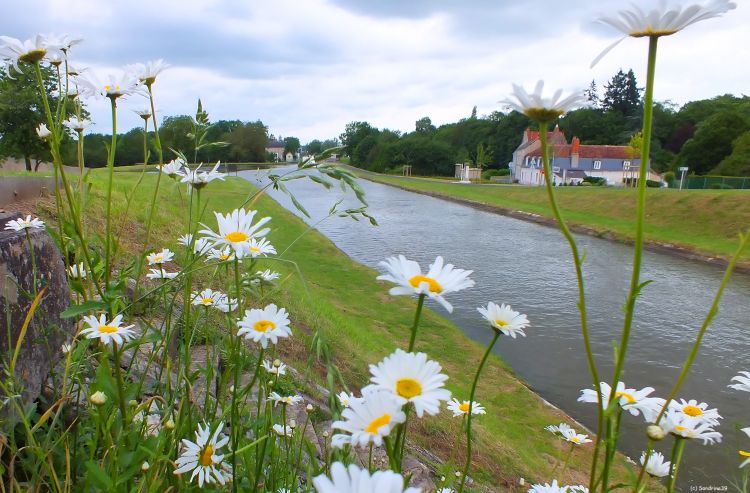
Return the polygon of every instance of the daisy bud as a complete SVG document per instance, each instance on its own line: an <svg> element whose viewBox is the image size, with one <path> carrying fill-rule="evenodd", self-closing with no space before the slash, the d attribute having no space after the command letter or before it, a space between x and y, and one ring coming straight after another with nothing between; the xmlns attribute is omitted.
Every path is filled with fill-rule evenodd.
<svg viewBox="0 0 750 493"><path fill-rule="evenodd" d="M174 421L170 418L164 423L164 427L169 430L171 430L175 428L175 424Z"/></svg>
<svg viewBox="0 0 750 493"><path fill-rule="evenodd" d="M525 484L525 479L521 477L520 479L519 477L519 484L520 486L524 486Z"/></svg>
<svg viewBox="0 0 750 493"><path fill-rule="evenodd" d="M274 383L273 380L269 380L268 382L268 386L271 387L272 387Z"/></svg>
<svg viewBox="0 0 750 493"><path fill-rule="evenodd" d="M234 385L231 385L229 389L230 393L234 393L235 389Z"/></svg>
<svg viewBox="0 0 750 493"><path fill-rule="evenodd" d="M647 435L650 439L655 441L659 441L665 438L666 434L665 430L658 425L652 424L647 426Z"/></svg>
<svg viewBox="0 0 750 493"><path fill-rule="evenodd" d="M456 478L460 478L462 474L460 471L457 471L454 473Z"/></svg>
<svg viewBox="0 0 750 493"><path fill-rule="evenodd" d="M129 406L134 407L138 405L138 402L136 400L132 399L128 402Z"/></svg>
<svg viewBox="0 0 750 493"><path fill-rule="evenodd" d="M291 419L288 426L293 429L296 428L297 425L296 420L292 419Z"/></svg>
<svg viewBox="0 0 750 493"><path fill-rule="evenodd" d="M282 362L278 359L275 359L273 362L273 366L277 368L281 366Z"/></svg>
<svg viewBox="0 0 750 493"><path fill-rule="evenodd" d="M144 461L141 466L141 471L144 472L145 472L150 468L150 464L146 461Z"/></svg>
<svg viewBox="0 0 750 493"><path fill-rule="evenodd" d="M306 407L306 410L309 412L313 411L314 407L310 404L309 403Z"/></svg>
<svg viewBox="0 0 750 493"><path fill-rule="evenodd" d="M107 397L103 392L99 391L97 391L90 396L89 399L91 403L97 406L101 406L106 403L107 399Z"/></svg>
<svg viewBox="0 0 750 493"><path fill-rule="evenodd" d="M446 481L446 477L445 476L441 476L440 478L440 482L444 482Z"/></svg>
<svg viewBox="0 0 750 493"><path fill-rule="evenodd" d="M64 354L68 354L72 349L72 345L70 344L63 344L61 347L62 353Z"/></svg>
<svg viewBox="0 0 750 493"><path fill-rule="evenodd" d="M324 431L322 434L322 435L324 438L328 438L330 434L328 431Z"/></svg>

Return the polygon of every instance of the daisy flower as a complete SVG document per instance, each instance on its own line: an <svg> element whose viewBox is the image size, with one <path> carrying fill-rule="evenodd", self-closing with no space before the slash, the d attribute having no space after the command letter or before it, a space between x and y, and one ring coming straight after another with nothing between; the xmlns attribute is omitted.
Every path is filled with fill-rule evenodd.
<svg viewBox="0 0 750 493"><path fill-rule="evenodd" d="M80 86L82 94L87 96L99 98L104 97L114 100L126 96L138 93L137 79L134 78L133 74L127 71L123 71L118 75L108 75L104 80L100 80L94 73L90 72L83 75L79 75L76 79Z"/></svg>
<svg viewBox="0 0 750 493"><path fill-rule="evenodd" d="M274 424L272 428L275 433L279 436L293 437L294 428L290 426L278 424Z"/></svg>
<svg viewBox="0 0 750 493"><path fill-rule="evenodd" d="M74 116L72 116L63 122L64 126L78 133L82 132L92 123L88 120L84 119L80 119Z"/></svg>
<svg viewBox="0 0 750 493"><path fill-rule="evenodd" d="M6 36L0 36L0 59L5 58L10 60L15 68L20 72L18 62L33 63L40 62L45 56L49 48L55 48L49 46L46 37L38 33L33 39L22 41L18 39Z"/></svg>
<svg viewBox="0 0 750 493"><path fill-rule="evenodd" d="M547 483L543 484L533 484L527 493L568 493L568 487L558 485L557 480L553 480L551 484Z"/></svg>
<svg viewBox="0 0 750 493"><path fill-rule="evenodd" d="M313 478L313 486L318 493L420 493L420 488L404 488L404 479L401 475L389 470L385 471L376 471L371 475L366 469L362 469L353 464L346 466L340 462L336 462L331 465L331 477L322 474Z"/></svg>
<svg viewBox="0 0 750 493"><path fill-rule="evenodd" d="M236 310L238 307L237 298L230 298L226 295L224 295L217 301L216 308L225 313Z"/></svg>
<svg viewBox="0 0 750 493"><path fill-rule="evenodd" d="M280 276L279 272L271 271L269 268L264 271L260 271L256 272L256 277L263 281L267 282L271 282L281 277Z"/></svg>
<svg viewBox="0 0 750 493"><path fill-rule="evenodd" d="M182 176L183 172L183 167L187 165L183 160L178 158L170 161L170 162L160 166L160 171L166 174L172 178L176 178ZM191 238L192 240L192 235L184 235ZM187 242L186 246L189 246L190 241Z"/></svg>
<svg viewBox="0 0 750 493"><path fill-rule="evenodd" d="M624 39L628 37L658 37L672 35L693 24L700 21L720 16L737 7L734 2L727 0L711 0L705 4L693 4L685 6L676 6L668 8L665 0L658 6L647 12L635 5L631 5L631 10L621 10L614 16L601 17L597 21L608 25L621 32L624 36L613 43L595 58L591 65L592 67Z"/></svg>
<svg viewBox="0 0 750 493"><path fill-rule="evenodd" d="M276 392L271 392L268 399L274 402L274 407L279 404L286 405L294 405L302 401L303 399L302 397L297 395L287 396L282 396Z"/></svg>
<svg viewBox="0 0 750 493"><path fill-rule="evenodd" d="M720 443L722 439L721 433L715 431L710 423L697 417L695 417L670 409L665 414L660 426L668 432L678 437L702 440L704 445L716 443Z"/></svg>
<svg viewBox="0 0 750 493"><path fill-rule="evenodd" d="M279 308L274 304L270 304L262 309L256 309L246 310L243 319L238 322L239 330L237 335L250 339L261 344L263 348L267 348L269 339L272 344L277 344L279 337L288 337L292 334L289 326L290 322L285 308Z"/></svg>
<svg viewBox="0 0 750 493"><path fill-rule="evenodd" d="M147 278L152 279L172 279L176 278L179 274L179 272L168 272L161 268L159 269L149 269L150 272L146 275Z"/></svg>
<svg viewBox="0 0 750 493"><path fill-rule="evenodd" d="M54 46L55 49L61 52L66 55L70 51L72 47L82 42L84 38L77 38L72 36L68 34L59 35L53 34L46 35L47 42L49 46Z"/></svg>
<svg viewBox="0 0 750 493"><path fill-rule="evenodd" d="M745 460L740 464L739 468L741 468L749 464L750 464L750 451L739 450L739 454L740 456L745 458ZM743 432L750 437L750 427L746 428L741 429L742 433Z"/></svg>
<svg viewBox="0 0 750 493"><path fill-rule="evenodd" d="M390 392L380 390L364 389L362 400L350 401L350 406L343 410L341 416L343 420L337 421L332 424L332 428L344 431L351 435L351 445L364 447L372 443L380 447L383 443L383 437L388 436L396 425L404 422L406 418L405 414L401 409L401 405ZM332 439L336 439L336 434Z"/></svg>
<svg viewBox="0 0 750 493"><path fill-rule="evenodd" d="M147 86L151 86L155 81L158 75L169 66L162 58L154 61L150 61L145 63L138 63L128 66L128 69L133 72L140 82Z"/></svg>
<svg viewBox="0 0 750 493"><path fill-rule="evenodd" d="M695 400L684 401L686 400L680 398L679 402L675 400L670 401L668 408L674 410L674 411L683 413L683 414L703 420L713 426L717 426L722 418L718 413L718 409L708 409L708 403L699 403Z"/></svg>
<svg viewBox="0 0 750 493"><path fill-rule="evenodd" d="M399 405L403 405L410 401L414 406L417 416L421 418L425 412L430 415L434 415L439 411L440 401L447 401L451 395L449 391L443 388L448 377L441 373L441 365L434 361L428 361L426 353L408 353L398 348L394 353L388 356L377 365L370 365L371 379L372 384L364 388L374 390L381 389L392 393Z"/></svg>
<svg viewBox="0 0 750 493"><path fill-rule="evenodd" d="M421 268L417 262L406 259L402 254L397 257L392 257L378 264L387 270L387 274L380 275L376 279L392 282L399 285L388 290L391 295L426 295L438 302L450 313L452 312L452 305L444 299L443 295L474 286L475 282L467 277L474 271L454 268L453 264L445 264L442 257L438 256L429 269L427 274L423 274Z"/></svg>
<svg viewBox="0 0 750 493"><path fill-rule="evenodd" d="M482 405L475 401L470 402L469 400L459 401L454 397L447 405L448 410L452 412L454 417L468 415L470 406L472 415L486 414L486 409Z"/></svg>
<svg viewBox="0 0 750 493"><path fill-rule="evenodd" d="M37 134L40 139L45 140L50 136L52 135L52 133L44 123L41 123L36 129Z"/></svg>
<svg viewBox="0 0 750 493"><path fill-rule="evenodd" d="M586 434L578 434L575 429L574 429L565 423L561 423L558 425L550 425L544 428L566 441L578 445L592 442L591 441Z"/></svg>
<svg viewBox="0 0 750 493"><path fill-rule="evenodd" d="M514 338L519 334L525 337L524 328L528 327L530 324L525 314L521 314L513 310L510 306L505 304L498 305L490 301L486 308L482 307L476 308L489 323L493 329Z"/></svg>
<svg viewBox="0 0 750 493"><path fill-rule="evenodd" d="M32 219L32 215L28 215L25 219L21 217L15 220L10 220L6 222L4 229L7 230L12 230L18 232L25 230L32 229L44 229L44 222L37 218Z"/></svg>
<svg viewBox="0 0 750 493"><path fill-rule="evenodd" d="M151 109L149 108L140 108L142 109L133 110L134 114L135 113L144 120L147 120L151 118Z"/></svg>
<svg viewBox="0 0 750 493"><path fill-rule="evenodd" d="M646 473L654 477L664 477L669 475L671 464L669 460L665 462L664 457L660 452L652 452L645 464ZM645 457L646 455L644 451L640 458L640 464L644 466Z"/></svg>
<svg viewBox="0 0 750 493"><path fill-rule="evenodd" d="M159 252L155 252L150 254L145 258L148 260L149 265L161 265L171 261L175 254L168 249L163 249Z"/></svg>
<svg viewBox="0 0 750 493"><path fill-rule="evenodd" d="M70 278L77 279L84 279L87 277L87 273L84 264L82 262L78 264L73 264L68 267L68 274Z"/></svg>
<svg viewBox="0 0 750 493"><path fill-rule="evenodd" d="M208 254L206 260L218 260L221 262L226 262L234 259L235 250L228 246L220 250L212 248L209 249ZM200 238L204 240L206 238Z"/></svg>
<svg viewBox="0 0 750 493"><path fill-rule="evenodd" d="M226 174L217 171L221 162L217 162L215 166L209 172L199 172L202 165L202 162L195 170L191 170L187 165L181 172L181 178L180 182L189 184L193 188L200 189L206 186L207 184L216 179L224 180Z"/></svg>
<svg viewBox="0 0 750 493"><path fill-rule="evenodd" d="M340 403L344 408L350 407L353 402L358 402L363 399L355 397L353 393L349 395L346 391L341 391L337 396Z"/></svg>
<svg viewBox="0 0 750 493"><path fill-rule="evenodd" d="M621 407L632 415L637 416L641 413L649 417L656 414L664 404L664 399L647 396L655 390L649 386L640 390L626 388L624 382L618 382L615 393L615 398ZM606 382L600 382L600 389L602 396L602 406L606 409L609 403L612 388ZM579 402L597 402L597 394L595 390L591 389L582 389L581 395L578 399Z"/></svg>
<svg viewBox="0 0 750 493"><path fill-rule="evenodd" d="M254 224L252 223L257 211L247 211L244 209L236 209L230 213L226 215L215 213L218 225L218 234L209 229L200 230L200 233L205 234L209 240L212 241L215 247L231 247L240 259L248 250L250 240L256 237L264 236L271 230L261 227L271 220L271 217L262 218Z"/></svg>
<svg viewBox="0 0 750 493"><path fill-rule="evenodd" d="M513 84L513 90L512 99L501 101L501 103L507 104L510 108L524 114L536 122L550 122L561 116L585 102L585 98L582 92L576 92L560 100L562 94L562 90L557 90L552 97L542 97L544 82L539 79L532 94L527 93L523 87Z"/></svg>
<svg viewBox="0 0 750 493"><path fill-rule="evenodd" d="M263 365L264 369L270 374L274 375L279 376L286 374L286 370L287 366L278 360L271 362L267 360L263 360Z"/></svg>
<svg viewBox="0 0 750 493"><path fill-rule="evenodd" d="M255 239L257 238L251 238L248 243L248 250L247 255L253 258L260 256L274 255L277 253L275 249L266 238Z"/></svg>
<svg viewBox="0 0 750 493"><path fill-rule="evenodd" d="M735 384L731 384L727 387L737 390L741 391L750 392L750 372L746 371L740 371L738 375L733 377L730 381L734 381L739 382Z"/></svg>
<svg viewBox="0 0 750 493"><path fill-rule="evenodd" d="M337 449L342 449L347 446L351 446L352 438L350 435L336 434L331 437L331 444L332 448Z"/></svg>
<svg viewBox="0 0 750 493"><path fill-rule="evenodd" d="M199 487L203 487L204 483L209 484L216 482L225 485L225 479L220 469L222 464L223 454L217 454L218 450L228 443L230 437L226 436L218 439L223 426L221 422L212 436L209 425L202 428L199 424L195 442L182 438L183 453L174 461L177 467L173 474L181 474L192 471L191 482L197 475Z"/></svg>
<svg viewBox="0 0 750 493"><path fill-rule="evenodd" d="M106 314L101 314L98 320L94 315L85 316L83 320L87 327L80 333L90 339L98 338L104 344L111 343L119 345L135 336L131 329L134 325L122 327L122 315L118 315L108 322Z"/></svg>
<svg viewBox="0 0 750 493"><path fill-rule="evenodd" d="M199 292L192 292L192 304L197 306L212 307L216 307L217 305L225 295L218 291L213 291L210 287Z"/></svg>

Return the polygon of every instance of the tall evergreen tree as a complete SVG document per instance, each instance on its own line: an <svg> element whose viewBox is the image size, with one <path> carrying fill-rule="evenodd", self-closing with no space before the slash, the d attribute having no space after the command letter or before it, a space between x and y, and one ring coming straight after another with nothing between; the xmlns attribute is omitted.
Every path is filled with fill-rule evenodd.
<svg viewBox="0 0 750 493"><path fill-rule="evenodd" d="M605 86L605 92L601 102L601 107L606 111L616 111L627 117L635 116L639 113L640 107L640 94L641 90L637 87L637 83L635 75L631 68L626 75L621 68Z"/></svg>
<svg viewBox="0 0 750 493"><path fill-rule="evenodd" d="M595 80L592 79L591 83L588 89L584 91L584 95L589 103L594 108L599 108L601 104L600 98L598 94L598 89Z"/></svg>

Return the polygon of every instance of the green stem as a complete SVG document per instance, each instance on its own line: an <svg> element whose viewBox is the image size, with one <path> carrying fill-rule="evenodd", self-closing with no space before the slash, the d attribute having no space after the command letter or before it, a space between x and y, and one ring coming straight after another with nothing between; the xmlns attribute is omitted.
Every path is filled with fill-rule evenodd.
<svg viewBox="0 0 750 493"><path fill-rule="evenodd" d="M493 338L488 347L480 363L474 378L471 389L469 401L469 407L467 415L467 428L466 432L467 436L467 456L463 471L458 493L462 493L464 488L466 479L471 465L472 451L472 444L471 429L473 409L472 409L474 402L477 384L482 370L501 332L496 330L495 329Z"/></svg>
<svg viewBox="0 0 750 493"><path fill-rule="evenodd" d="M123 430L126 426L127 417L126 410L126 405L124 396L123 383L120 361L120 351L117 345L113 341L114 367L117 384L118 402L122 418Z"/></svg>
<svg viewBox="0 0 750 493"><path fill-rule="evenodd" d="M116 97L112 96L110 99L111 103L112 125L112 135L107 164L108 172L108 184L106 198L106 235L105 240L106 244L105 257L105 289L109 287L112 265L111 253L112 245L112 236L111 199L114 175L114 159L116 150L117 136L116 109Z"/></svg>
<svg viewBox="0 0 750 493"><path fill-rule="evenodd" d="M584 278L582 271L582 260L576 241L563 218L556 199L552 181L552 171L550 166L547 139L548 122L539 122L539 128L541 148L545 177L545 184L551 208L554 216L562 233L569 245L573 258L578 288L578 306L581 322L581 329L587 361L594 388L597 394L597 431L591 466L589 490L593 492L602 433L604 424L603 406L599 374L593 354L590 338L587 313Z"/></svg>
<svg viewBox="0 0 750 493"><path fill-rule="evenodd" d="M668 482L667 487L667 493L673 493L679 471L680 462L681 462L684 449L688 439L680 437L675 437L675 442L673 448Z"/></svg>
<svg viewBox="0 0 750 493"><path fill-rule="evenodd" d="M38 293L37 280L37 271L35 255L30 233L28 228L26 228L25 231L32 264L32 287L34 298L36 298Z"/></svg>
<svg viewBox="0 0 750 493"><path fill-rule="evenodd" d="M606 493L609 492L609 475L614 462L614 457L617 450L617 445L619 438L619 433L622 411L618 404L618 408L614 415L610 415L607 419L606 444L605 462L603 466L601 477L602 485L602 493Z"/></svg>
<svg viewBox="0 0 750 493"><path fill-rule="evenodd" d="M575 447L575 443L571 443L571 445L567 455L564 461L563 467L560 474L560 483L564 482L564 475L567 469L571 457Z"/></svg>
<svg viewBox="0 0 750 493"><path fill-rule="evenodd" d="M408 352L412 352L415 344L417 331L424 302L426 294L420 294L418 300L417 308L416 308L414 320L411 330L410 342L409 343Z"/></svg>

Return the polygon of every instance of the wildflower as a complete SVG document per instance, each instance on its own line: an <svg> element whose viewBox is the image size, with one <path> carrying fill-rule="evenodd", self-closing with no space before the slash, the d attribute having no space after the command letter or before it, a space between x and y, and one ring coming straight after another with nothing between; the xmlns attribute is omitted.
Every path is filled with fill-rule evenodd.
<svg viewBox="0 0 750 493"><path fill-rule="evenodd" d="M292 427L285 425L278 424L274 424L272 428L275 433L279 436L281 436L292 437L294 431Z"/></svg>
<svg viewBox="0 0 750 493"><path fill-rule="evenodd" d="M354 394L349 394L343 391L337 395L337 397L341 405L346 408L350 407L353 402L361 401L362 399L354 396Z"/></svg>
<svg viewBox="0 0 750 493"><path fill-rule="evenodd" d="M75 279L84 279L88 276L83 262L77 264L73 264L68 267L68 274L70 278Z"/></svg>
<svg viewBox="0 0 750 493"><path fill-rule="evenodd" d="M82 42L84 38L75 38L68 34L59 35L53 34L48 34L46 37L48 46L51 46L63 53L66 56L72 47Z"/></svg>
<svg viewBox="0 0 750 493"><path fill-rule="evenodd" d="M82 93L87 96L96 97L105 97L113 100L139 92L137 85L137 81L130 72L126 70L116 76L111 74L102 82L95 74L91 73L79 75L76 79L80 85Z"/></svg>
<svg viewBox="0 0 750 493"><path fill-rule="evenodd" d="M133 110L136 114L144 120L148 120L152 116L150 108L140 108L142 109Z"/></svg>
<svg viewBox="0 0 750 493"><path fill-rule="evenodd" d="M288 396L282 396L276 392L271 392L269 395L269 400L272 400L274 403L274 407L279 404L286 405L294 405L303 400L301 396L296 395Z"/></svg>
<svg viewBox="0 0 750 493"><path fill-rule="evenodd" d="M226 296L222 293L208 288L200 292L201 293L195 292L192 293L192 304L198 306L210 307L214 307L220 302L222 298Z"/></svg>
<svg viewBox="0 0 750 493"><path fill-rule="evenodd" d="M698 417L694 417L680 412L669 409L665 414L661 425L666 431L678 437L702 440L704 445L716 443L720 443L722 439L721 433L715 431L710 423L703 420Z"/></svg>
<svg viewBox="0 0 750 493"><path fill-rule="evenodd" d="M269 268L264 271L260 271L256 272L256 276L261 280L267 282L271 282L279 278L280 276L279 272L271 271Z"/></svg>
<svg viewBox="0 0 750 493"><path fill-rule="evenodd" d="M646 431L648 438L652 440L657 441L663 440L666 436L666 432L661 426L654 424L649 424Z"/></svg>
<svg viewBox="0 0 750 493"><path fill-rule="evenodd" d="M4 36L0 36L0 59L5 58L12 62L13 66L20 72L18 62L33 63L40 62L45 56L49 47L46 37L38 33L33 39L22 41L15 38Z"/></svg>
<svg viewBox="0 0 750 493"><path fill-rule="evenodd" d="M647 387L640 390L630 389L626 388L624 382L618 382L614 397L623 410L627 410L632 415L637 416L642 412L646 416L655 415L664 403L664 399L648 397L655 389ZM610 398L611 388L606 382L600 382L600 391L602 395L602 407L606 409L609 404ZM579 402L597 402L597 394L595 390L591 389L582 389L581 395L578 399Z"/></svg>
<svg viewBox="0 0 750 493"><path fill-rule="evenodd" d="M686 400L680 398L680 403L673 399L669 404L669 409L682 413L686 415L698 418L714 426L718 425L721 417L718 413L717 409L707 409L708 404L704 403L699 403L695 400L684 401Z"/></svg>
<svg viewBox="0 0 750 493"><path fill-rule="evenodd" d="M392 295L426 295L440 303L448 312L452 312L452 305L444 299L443 295L474 286L475 282L467 277L474 271L454 268L453 264L445 264L442 257L438 256L429 269L426 275L422 273L420 266L417 262L406 259L402 254L397 257L392 257L378 264L386 269L387 273L377 277L378 280L383 280L399 284L388 291Z"/></svg>
<svg viewBox="0 0 750 493"><path fill-rule="evenodd" d="M237 335L247 338L260 343L263 348L266 348L269 340L275 345L280 337L289 337L291 334L290 323L287 312L284 308L279 309L275 304L270 304L262 309L256 309L246 310L244 318L237 323L240 328Z"/></svg>
<svg viewBox="0 0 750 493"><path fill-rule="evenodd" d="M186 166L181 172L181 182L189 184L193 188L200 189L206 186L207 184L216 179L224 180L226 174L217 171L221 162L217 162L213 169L207 172L199 172L202 165L202 162L195 170L191 170Z"/></svg>
<svg viewBox="0 0 750 493"><path fill-rule="evenodd" d="M182 168L187 165L183 160L178 158L179 159L174 159L168 163L160 166L160 171L166 174L172 178L176 178L182 176ZM188 246L193 235L188 235L184 235L190 238L185 245Z"/></svg>
<svg viewBox="0 0 750 493"><path fill-rule="evenodd" d="M44 229L44 222L37 218L32 219L32 215L28 215L25 219L21 217L15 220L11 220L7 222L4 228L6 230L12 230L18 232L29 229Z"/></svg>
<svg viewBox="0 0 750 493"><path fill-rule="evenodd" d="M80 119L74 116L71 117L64 121L63 125L72 130L78 133L82 132L92 123L88 120L84 119Z"/></svg>
<svg viewBox="0 0 750 493"><path fill-rule="evenodd" d="M170 272L166 271L162 268L158 269L149 269L150 272L146 275L147 278L152 279L172 279L176 278L179 274L179 272Z"/></svg>
<svg viewBox="0 0 750 493"><path fill-rule="evenodd" d="M591 65L592 67L623 40L629 36L637 38L642 37L658 37L672 35L693 24L702 20L718 17L735 8L737 4L728 0L713 0L705 5L699 4L693 4L683 7L679 6L667 9L666 2L661 2L660 7L647 12L632 4L632 10L623 10L618 12L616 16L598 18L599 23L607 24L625 35L613 43L595 58Z"/></svg>
<svg viewBox="0 0 750 493"><path fill-rule="evenodd" d="M739 456L747 458L740 464L739 468L741 468L749 464L750 464L750 451L739 450ZM741 429L742 433L743 432L750 437L750 427L746 428Z"/></svg>
<svg viewBox="0 0 750 493"><path fill-rule="evenodd" d="M97 391L90 395L89 400L91 403L97 406L101 406L105 404L107 400L107 396L101 391Z"/></svg>
<svg viewBox="0 0 750 493"><path fill-rule="evenodd" d="M135 337L131 329L135 325L130 325L125 327L121 327L122 319L122 315L118 315L108 322L105 314L101 314L99 319L92 315L86 316L83 319L87 326L80 334L85 334L88 339L98 338L104 344L112 343L117 345L121 345L126 341Z"/></svg>
<svg viewBox="0 0 750 493"><path fill-rule="evenodd" d="M313 485L318 493L348 493L352 492L363 493L420 493L420 488L403 488L404 480L401 475L389 470L385 471L376 471L372 475L366 470L352 464L347 467L340 462L336 462L331 465L331 479L324 474L322 474L313 478Z"/></svg>
<svg viewBox="0 0 750 493"><path fill-rule="evenodd" d="M218 450L229 442L229 436L218 439L223 426L223 422L218 425L215 432L211 436L209 426L201 427L199 424L196 433L196 443L186 439L182 439L183 453L175 462L177 467L173 474L181 474L192 470L191 481L197 476L199 487L203 486L204 482L208 484L218 481L221 485L225 484L225 479L220 470L224 454L217 454Z"/></svg>
<svg viewBox="0 0 750 493"><path fill-rule="evenodd" d="M208 253L207 260L211 260L215 259L221 262L226 262L234 259L235 251L230 247L228 246L220 250L211 248ZM201 240L206 240L205 238L201 238Z"/></svg>
<svg viewBox="0 0 750 493"><path fill-rule="evenodd" d="M36 132L39 138L45 140L50 136L52 135L52 133L44 123L42 123L36 128Z"/></svg>
<svg viewBox="0 0 750 493"><path fill-rule="evenodd" d="M475 401L463 400L465 401L458 401L455 397L449 402L447 404L447 408L452 412L454 417L468 415L471 406L471 414L474 415L486 414L486 409L482 405Z"/></svg>
<svg viewBox="0 0 750 493"><path fill-rule="evenodd" d="M750 392L750 372L746 371L741 371L738 375L733 377L730 381L734 381L739 382L735 384L731 384L727 387L737 390L741 391Z"/></svg>
<svg viewBox="0 0 750 493"><path fill-rule="evenodd" d="M82 73L88 70L88 68L76 66L72 65L73 64L68 63L67 67L69 76L74 77L80 76ZM67 94L70 95L70 93Z"/></svg>
<svg viewBox="0 0 750 493"><path fill-rule="evenodd" d="M254 224L252 223L257 211L247 211L243 209L236 209L225 216L219 213L215 213L218 225L218 234L209 229L201 230L200 233L207 235L207 238L214 243L214 246L227 246L232 248L238 258L243 257L248 250L249 246L249 242L252 238L264 236L269 232L268 228L259 229L265 224L272 219L270 217L262 218Z"/></svg>
<svg viewBox="0 0 750 493"><path fill-rule="evenodd" d="M278 376L284 375L286 372L286 365L282 363L282 362L278 360L274 360L274 362L270 362L264 359L263 364L264 369L270 374ZM278 365L276 364L278 361Z"/></svg>
<svg viewBox="0 0 750 493"><path fill-rule="evenodd" d="M533 120L540 123L551 122L584 102L585 100L583 93L579 92L574 93L561 100L562 90L557 90L552 97L542 98L542 93L544 82L540 80L536 85L533 93L529 94L520 86L513 84L513 96L516 100L507 100L501 101L513 109L524 114Z"/></svg>
<svg viewBox="0 0 750 493"><path fill-rule="evenodd" d="M224 295L217 301L216 308L225 313L236 310L238 307L237 298L230 298L226 295Z"/></svg>
<svg viewBox="0 0 750 493"><path fill-rule="evenodd" d="M392 392L399 404L403 405L409 402L413 403L417 416L422 417L425 411L430 415L434 415L439 411L440 401L447 401L450 397L450 392L443 388L444 382L449 378L441 372L441 365L434 361L428 361L426 353L408 353L398 348L394 353L387 357L377 365L370 365L371 379L372 384L365 388L381 389Z"/></svg>
<svg viewBox="0 0 750 493"><path fill-rule="evenodd" d="M670 470L671 461L664 461L664 456L658 452L651 452L645 465L646 471L649 475L656 477L664 477L668 475ZM640 458L640 464L643 465L645 461L646 454L643 452Z"/></svg>
<svg viewBox="0 0 750 493"><path fill-rule="evenodd" d="M141 466L141 471L144 472L148 471L150 468L150 464L146 461L144 461Z"/></svg>
<svg viewBox="0 0 750 493"><path fill-rule="evenodd" d="M558 425L552 425L545 427L545 430L550 431L564 440L577 445L583 444L592 442L591 441L586 434L578 434L575 429L574 429L565 423L561 423Z"/></svg>
<svg viewBox="0 0 750 493"><path fill-rule="evenodd" d="M146 63L139 63L129 66L128 69L132 71L140 82L147 86L151 86L155 81L158 75L164 70L170 66L165 63L163 59L159 59L154 61L150 61Z"/></svg>
<svg viewBox="0 0 750 493"><path fill-rule="evenodd" d="M274 255L277 253L275 249L266 238L262 238L258 239L254 238L250 238L248 245L248 250L247 255L253 258L260 256Z"/></svg>
<svg viewBox="0 0 750 493"><path fill-rule="evenodd" d="M351 444L364 447L371 443L381 447L383 443L383 437L388 436L396 425L405 421L406 417L402 411L400 402L395 399L394 395L390 392L372 389L364 389L362 400L350 402L350 406L342 411L343 421L337 421L332 424L332 428L345 431L351 435Z"/></svg>
<svg viewBox="0 0 750 493"><path fill-rule="evenodd" d="M486 308L482 307L476 308L490 324L494 330L515 338L517 333L525 337L524 329L530 324L526 316L515 311L507 304L498 305L490 301Z"/></svg>
<svg viewBox="0 0 750 493"><path fill-rule="evenodd" d="M175 254L168 249L163 249L159 252L155 252L150 254L145 258L148 260L149 265L161 265L171 261Z"/></svg>
<svg viewBox="0 0 750 493"><path fill-rule="evenodd" d="M547 483L543 484L533 484L527 493L567 493L569 487L565 486L559 486L556 479L551 484Z"/></svg>

